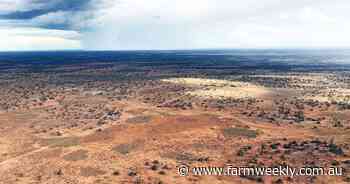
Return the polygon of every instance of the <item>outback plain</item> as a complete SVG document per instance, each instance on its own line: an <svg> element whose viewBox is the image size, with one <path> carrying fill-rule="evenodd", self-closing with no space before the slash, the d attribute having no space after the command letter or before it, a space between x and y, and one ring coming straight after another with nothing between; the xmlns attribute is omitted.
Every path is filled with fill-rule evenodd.
<svg viewBox="0 0 350 184"><path fill-rule="evenodd" d="M277 184L290 183L350 183L350 70L348 65L313 64L296 63L292 65L284 63L216 62L219 58L212 55L208 62L190 62L172 58L173 62L139 60L134 62L91 61L85 62L48 63L44 64L0 62L0 183L7 184L17 183L34 184L99 184L130 183L160 184L201 183L205 184L248 183L273 183ZM252 176L248 177L230 176L179 176L177 166L182 164L193 166L223 166L228 163L235 166L266 167L285 165L293 167L342 167L344 172L342 176L308 176L292 177ZM201 61L203 57L189 59Z"/></svg>

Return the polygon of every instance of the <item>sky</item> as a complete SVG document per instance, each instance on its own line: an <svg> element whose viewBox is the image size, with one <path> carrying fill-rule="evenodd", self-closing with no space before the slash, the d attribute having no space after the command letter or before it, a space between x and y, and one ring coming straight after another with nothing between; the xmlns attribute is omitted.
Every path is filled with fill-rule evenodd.
<svg viewBox="0 0 350 184"><path fill-rule="evenodd" d="M185 49L218 48L279 48L350 47L350 42L350 10L350 0L229 0L149 0L145 1L135 0L0 0L0 51L17 50L74 50L78 49L91 50L122 50Z"/></svg>

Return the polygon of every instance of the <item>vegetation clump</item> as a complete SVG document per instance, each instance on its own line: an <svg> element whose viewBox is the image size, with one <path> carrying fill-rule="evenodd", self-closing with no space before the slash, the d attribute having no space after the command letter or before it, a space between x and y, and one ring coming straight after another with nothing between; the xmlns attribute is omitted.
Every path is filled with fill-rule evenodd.
<svg viewBox="0 0 350 184"><path fill-rule="evenodd" d="M252 138L256 138L258 135L259 134L258 131L254 130L252 130L244 128L230 127L231 128L227 128L223 129L223 135L226 137L241 137Z"/></svg>

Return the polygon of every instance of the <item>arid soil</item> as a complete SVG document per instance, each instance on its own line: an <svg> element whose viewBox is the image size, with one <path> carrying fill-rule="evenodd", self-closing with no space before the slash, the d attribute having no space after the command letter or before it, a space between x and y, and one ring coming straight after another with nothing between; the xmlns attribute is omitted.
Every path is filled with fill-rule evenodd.
<svg viewBox="0 0 350 184"><path fill-rule="evenodd" d="M211 70L178 71L170 66L153 67L134 66L134 68L121 64L98 68L82 65L72 65L55 68L55 72L41 71L31 71L19 72L1 71L0 79L0 184L40 184L104 184L127 183L166 184L199 183L203 184L248 183L325 183L350 183L350 73L344 72L325 71L312 73L300 71L273 72L259 71L243 71L222 75L211 74ZM234 166L269 167L284 165L295 167L311 166L324 167L343 167L343 176L301 176L292 178L287 176L253 176L249 177L229 176L179 176L177 167L182 164L193 166L224 166L229 163Z"/></svg>

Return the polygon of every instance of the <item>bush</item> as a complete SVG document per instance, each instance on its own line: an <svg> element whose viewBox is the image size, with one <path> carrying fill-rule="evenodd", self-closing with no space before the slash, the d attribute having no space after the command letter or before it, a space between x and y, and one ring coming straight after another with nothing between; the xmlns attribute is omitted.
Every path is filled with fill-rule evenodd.
<svg viewBox="0 0 350 184"><path fill-rule="evenodd" d="M230 127L232 128L227 128L223 129L223 135L226 137L243 137L252 138L256 138L258 134L258 132L254 130L251 130L243 128L236 128Z"/></svg>

